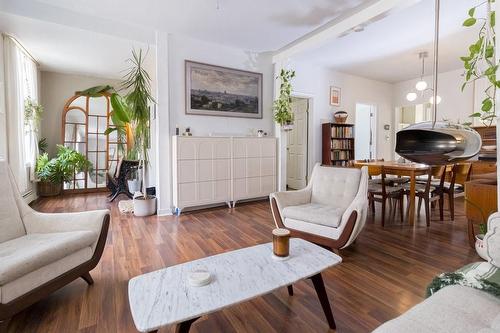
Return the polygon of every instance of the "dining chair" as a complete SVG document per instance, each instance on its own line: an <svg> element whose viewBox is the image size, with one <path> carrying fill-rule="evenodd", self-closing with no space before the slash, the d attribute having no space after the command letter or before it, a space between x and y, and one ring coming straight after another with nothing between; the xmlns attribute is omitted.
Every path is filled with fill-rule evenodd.
<svg viewBox="0 0 500 333"><path fill-rule="evenodd" d="M382 212L381 221L382 227L385 227L386 204L388 199L395 199L396 203L395 206L399 203L401 222L404 218L404 210L403 206L404 190L400 185L392 186L388 185L385 169L383 166L371 165L373 166L368 166L368 174L372 176L381 176L380 182L369 182L368 189L368 198L371 208L373 217L375 214L375 202L381 203Z"/></svg>
<svg viewBox="0 0 500 333"><path fill-rule="evenodd" d="M444 183L445 171L445 166L434 166L429 168L425 183L417 182L415 186L415 195L418 199L417 216L420 216L422 201L425 205L426 225L430 227L430 208L431 202L435 201L439 201L440 220L443 220L443 207L444 197L442 189L442 185ZM410 195L410 185L405 183L404 188L406 197ZM439 179L439 183L441 186L433 186L432 183L433 179Z"/></svg>
<svg viewBox="0 0 500 333"><path fill-rule="evenodd" d="M469 180L471 171L471 163L467 162L455 164L452 169L450 182L444 182L443 188L443 192L448 195L449 208L450 212L450 219L454 222L454 199L464 195L465 187L465 182Z"/></svg>

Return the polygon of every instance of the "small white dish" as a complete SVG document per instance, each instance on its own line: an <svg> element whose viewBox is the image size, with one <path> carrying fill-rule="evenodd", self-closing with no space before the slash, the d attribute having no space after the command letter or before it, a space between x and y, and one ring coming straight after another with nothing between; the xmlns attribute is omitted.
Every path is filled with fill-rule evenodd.
<svg viewBox="0 0 500 333"><path fill-rule="evenodd" d="M204 270L195 270L191 272L190 272L188 276L188 281L189 285L195 287L199 287L207 285L211 282L211 275L208 271Z"/></svg>

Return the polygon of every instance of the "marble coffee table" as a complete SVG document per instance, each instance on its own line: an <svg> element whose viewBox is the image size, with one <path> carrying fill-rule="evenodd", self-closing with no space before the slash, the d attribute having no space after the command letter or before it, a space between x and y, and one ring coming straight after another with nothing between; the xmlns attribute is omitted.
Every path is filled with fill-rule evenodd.
<svg viewBox="0 0 500 333"><path fill-rule="evenodd" d="M343 260L339 256L321 247L301 239L291 238L290 243L290 258L282 261L273 258L271 243L240 249L173 266L132 278L128 284L129 303L136 328L141 332L153 332L166 325L177 324L176 332L188 332L192 323L202 316L251 299L270 293L279 288L288 287L289 294L293 295L293 284L303 279L310 278L314 286L330 328L335 329L335 323L321 274L326 269L338 264ZM212 282L206 286L194 287L188 284L188 273L200 269L208 270L212 276Z"/></svg>

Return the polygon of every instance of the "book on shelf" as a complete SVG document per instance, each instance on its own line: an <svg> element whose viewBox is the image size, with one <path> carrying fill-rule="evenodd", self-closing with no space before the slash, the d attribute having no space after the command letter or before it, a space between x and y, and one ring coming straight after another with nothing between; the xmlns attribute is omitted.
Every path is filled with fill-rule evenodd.
<svg viewBox="0 0 500 333"><path fill-rule="evenodd" d="M353 127L338 127L334 126L331 128L332 132L332 137L335 138L353 138Z"/></svg>
<svg viewBox="0 0 500 333"><path fill-rule="evenodd" d="M352 140L333 139L331 145L332 149L352 149L354 148L354 144L353 140Z"/></svg>

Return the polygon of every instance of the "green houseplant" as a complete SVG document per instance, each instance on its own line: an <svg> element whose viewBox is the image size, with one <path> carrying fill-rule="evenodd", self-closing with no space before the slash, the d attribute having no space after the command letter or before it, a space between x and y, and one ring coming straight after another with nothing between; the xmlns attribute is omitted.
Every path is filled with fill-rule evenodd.
<svg viewBox="0 0 500 333"><path fill-rule="evenodd" d="M469 84L481 79L487 80L487 87L484 91L485 97L482 101L480 110L470 115L471 118L479 118L485 126L491 126L496 118L495 111L495 99L497 88L500 88L500 82L496 78L496 72L498 68L498 62L495 55L496 36L495 31L495 11L491 8L495 0L487 0L468 10L468 18L463 22L463 26L468 27L474 27L479 25L478 39L468 47L468 55L460 58L464 64L464 82L462 86L462 91ZM486 13L486 17L476 17L476 9L485 4L487 8ZM463 124L466 125L472 125L471 121Z"/></svg>
<svg viewBox="0 0 500 333"><path fill-rule="evenodd" d="M274 120L281 126L284 131L293 129L293 114L291 110L291 106L292 100L291 96L292 90L291 80L295 77L295 71L289 70L281 69L279 76L276 78L281 80L280 87L280 92L278 98L274 102L273 108L274 110Z"/></svg>
<svg viewBox="0 0 500 333"><path fill-rule="evenodd" d="M126 126L122 127L133 132L133 147L135 153L139 159L142 167L142 195L134 198L134 214L137 216L147 216L156 213L156 197L147 194L145 177L146 169L149 163L149 157L148 152L150 140L150 110L149 105L155 102L151 92L151 79L144 67L144 59L142 49L137 52L133 49L132 56L128 61L130 66L124 78L121 89L128 92L123 98L116 94L112 94L112 99L114 114L117 122L121 122Z"/></svg>
<svg viewBox="0 0 500 333"><path fill-rule="evenodd" d="M70 148L58 144L57 149L57 157L50 159L47 153L41 154L37 159L35 171L38 181L38 194L41 196L51 196L58 195L61 193L64 182L68 182L72 180L75 173L92 170L92 166L91 162L87 160L85 156Z"/></svg>

